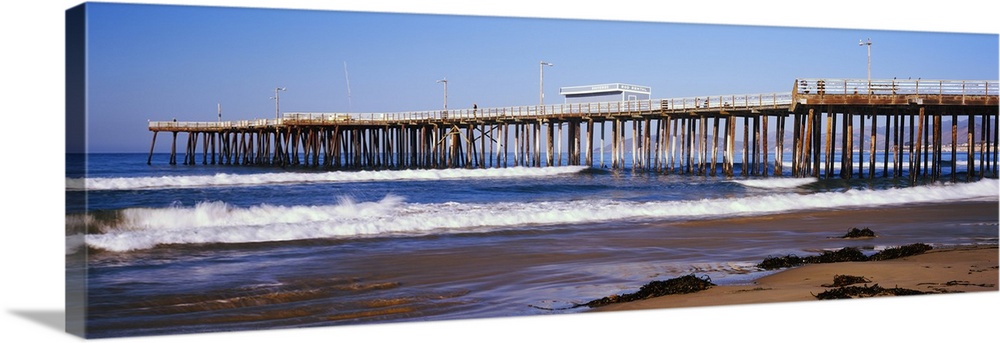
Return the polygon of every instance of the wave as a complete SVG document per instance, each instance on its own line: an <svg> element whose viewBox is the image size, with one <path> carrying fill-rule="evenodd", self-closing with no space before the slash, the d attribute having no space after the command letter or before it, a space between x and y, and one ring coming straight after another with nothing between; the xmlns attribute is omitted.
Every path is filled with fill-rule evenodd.
<svg viewBox="0 0 1000 343"><path fill-rule="evenodd" d="M221 202L204 202L192 207L152 208L134 208L121 210L115 215L83 220L91 225L84 241L90 247L114 251L125 251L151 248L163 244L245 243L325 238L353 238L400 235L405 236L507 230L530 226L572 224L621 220L709 218L742 216L816 209L848 207L863 207L963 200L998 200L1000 183L992 178L973 183L943 184L884 190L854 190L809 194L777 194L731 199L708 199L692 201L658 201L644 202L601 199L589 200L537 202L461 203L452 202L431 204L407 203L402 197L390 195L380 201L358 203L343 197L338 204L319 206L285 206L263 205L241 208Z"/></svg>
<svg viewBox="0 0 1000 343"><path fill-rule="evenodd" d="M541 177L580 173L589 167L583 166L560 166L556 167L534 168L524 167L481 169L463 169L367 171L342 171L319 173L290 173L232 174L221 173L213 175L141 177L83 178L66 178L66 189L72 191L116 190L217 187L250 186L276 184L357 182L388 181L424 181L458 179Z"/></svg>
<svg viewBox="0 0 1000 343"><path fill-rule="evenodd" d="M770 178L768 179L757 179L737 180L731 181L747 187L770 189L791 188L795 188L813 183L819 180L816 178Z"/></svg>

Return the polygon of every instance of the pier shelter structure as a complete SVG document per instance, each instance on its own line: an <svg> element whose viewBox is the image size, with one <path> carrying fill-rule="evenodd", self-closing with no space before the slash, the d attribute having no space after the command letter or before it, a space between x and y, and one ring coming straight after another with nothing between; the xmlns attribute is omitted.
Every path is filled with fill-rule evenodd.
<svg viewBox="0 0 1000 343"><path fill-rule="evenodd" d="M649 100L651 93L651 87L619 83L612 83L608 84L603 84L582 86L560 87L560 94L563 95L567 104L572 103L613 102L644 100Z"/></svg>
<svg viewBox="0 0 1000 343"><path fill-rule="evenodd" d="M293 166L347 170L456 168L543 167L567 164L642 171L711 176L759 176L778 175L829 178L959 178L996 177L998 141L998 80L919 80L796 79L790 92L782 92L656 99L641 99L470 109L380 113L285 113L278 119L206 122L151 121L147 128L154 133L147 163L151 163L158 132L172 133L170 164L176 164L178 134L187 134L183 164L196 165L200 143L202 164ZM605 161L605 146L610 150L610 161ZM565 150L555 145L567 141Z"/></svg>

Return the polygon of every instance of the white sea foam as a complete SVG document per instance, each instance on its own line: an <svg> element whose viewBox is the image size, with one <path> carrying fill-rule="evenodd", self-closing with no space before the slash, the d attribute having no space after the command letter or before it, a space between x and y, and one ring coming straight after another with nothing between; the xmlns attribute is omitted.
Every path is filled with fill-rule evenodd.
<svg viewBox="0 0 1000 343"><path fill-rule="evenodd" d="M344 198L339 204L323 206L282 206L262 205L245 208L237 208L221 202L208 202L192 207L123 210L121 218L101 229L102 234L90 234L85 238L88 246L115 251L146 249L162 244L226 243L280 241L319 238L350 238L389 235L423 235L437 233L506 230L535 225L553 225L637 219L678 219L694 217L728 217L824 208L859 207L964 200L996 200L1000 194L1000 184L997 180L987 179L973 183L944 184L885 190L853 190L812 194L779 194L731 199L710 199L691 201L642 202L607 200L554 201L550 202L453 203L421 204L406 203L401 197L389 196L380 201L356 203Z"/></svg>
<svg viewBox="0 0 1000 343"><path fill-rule="evenodd" d="M340 171L320 173L289 173L235 174L220 173L213 175L141 177L87 178L66 178L66 189L72 191L95 190L113 190L183 188L250 186L273 184L396 181L422 181L456 179L539 177L579 173L589 167L583 166L560 166L556 167L535 168L523 167L483 169L435 169L372 171Z"/></svg>
<svg viewBox="0 0 1000 343"><path fill-rule="evenodd" d="M734 180L733 182L749 187L769 189L784 188L795 188L816 182L819 180L816 178L770 178L768 179L758 179Z"/></svg>

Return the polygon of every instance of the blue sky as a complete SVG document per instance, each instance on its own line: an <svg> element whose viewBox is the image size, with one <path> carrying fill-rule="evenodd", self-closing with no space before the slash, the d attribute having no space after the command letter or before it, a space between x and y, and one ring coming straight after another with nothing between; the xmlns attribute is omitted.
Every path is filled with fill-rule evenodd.
<svg viewBox="0 0 1000 343"><path fill-rule="evenodd" d="M146 120L215 121L219 103L225 119L274 118L274 87L287 87L281 94L281 112L384 112L439 109L442 105L442 85L436 81L447 77L449 108L494 107L538 104L539 60L555 63L545 70L546 103L561 103L558 87L613 82L633 83L652 87L652 98L789 91L796 77L866 78L866 50L857 40L872 38L872 78L998 79L998 40L996 34L973 34L612 21L417 14L98 3L89 5L88 23L89 152L147 152L152 134L146 130ZM167 151L169 144L159 144L156 151Z"/></svg>

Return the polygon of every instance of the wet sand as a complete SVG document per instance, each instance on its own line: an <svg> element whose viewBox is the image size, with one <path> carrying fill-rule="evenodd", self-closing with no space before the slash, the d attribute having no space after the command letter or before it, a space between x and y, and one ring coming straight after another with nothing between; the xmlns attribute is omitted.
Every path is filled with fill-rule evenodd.
<svg viewBox="0 0 1000 343"><path fill-rule="evenodd" d="M665 296L627 303L613 304L597 308L591 311L609 311L675 308L722 305L757 304L804 301L818 301L815 295L836 287L823 287L832 284L835 275L861 276L869 280L868 286L877 284L885 289L897 287L933 293L997 292L999 283L997 237L998 203L990 201L896 207L825 211L690 222L682 225L721 228L754 227L783 227L802 232L820 232L844 234L849 227L869 227L879 235L891 235L906 241L907 231L926 230L948 230L956 225L977 225L983 228L982 244L939 247L920 255L885 261L851 262L806 265L779 271L744 284L715 286L699 293ZM866 239L844 240L844 246L867 245ZM918 241L909 241L904 244L925 243ZM835 236L826 239L840 241Z"/></svg>

